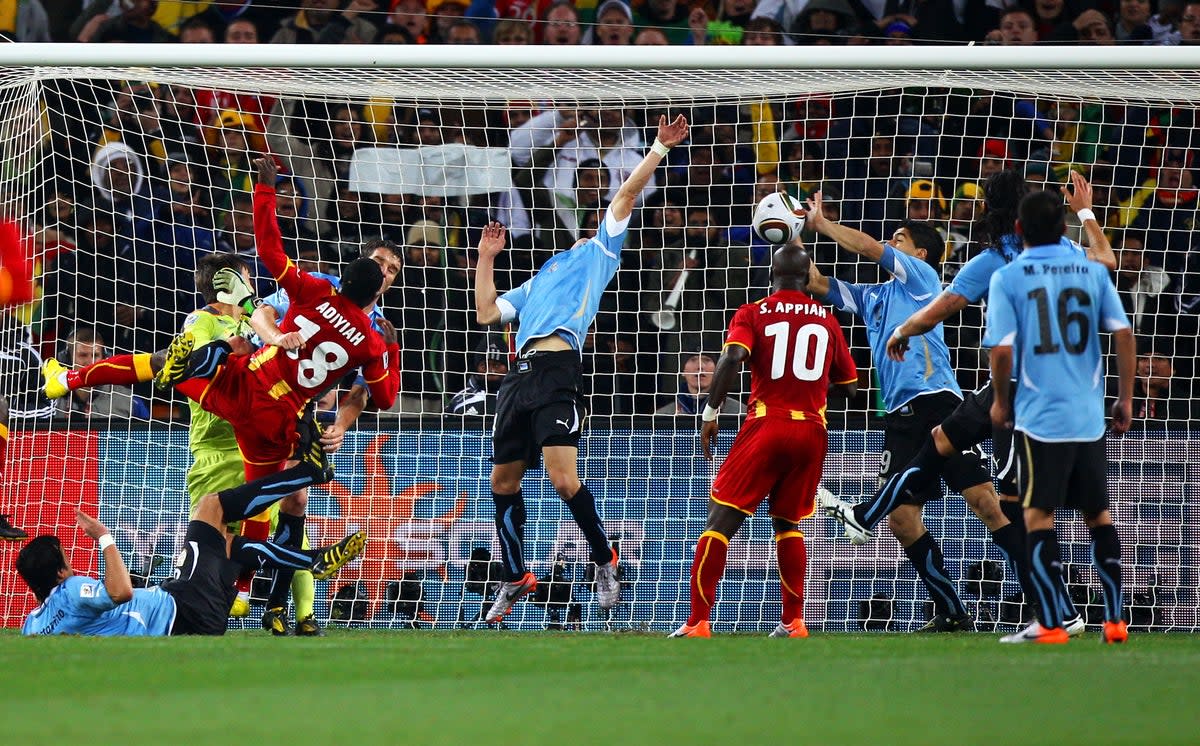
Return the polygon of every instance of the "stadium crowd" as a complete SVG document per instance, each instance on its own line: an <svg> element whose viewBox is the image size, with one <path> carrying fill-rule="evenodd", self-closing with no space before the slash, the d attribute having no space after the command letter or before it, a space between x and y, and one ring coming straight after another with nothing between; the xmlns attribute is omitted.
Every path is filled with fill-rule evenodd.
<svg viewBox="0 0 1200 746"><path fill-rule="evenodd" d="M499 287L517 287L555 250L595 231L604 207L649 145L660 108L574 108L550 101L514 100L465 108L436 101L338 98L290 99L153 82L60 80L47 83L46 175L31 228L40 243L42 301L5 323L29 325L39 354L69 356L77 322L118 351L161 349L196 304L193 274L198 256L225 249L254 260L250 203L253 157L271 153L281 167L276 202L287 249L304 269L334 272L372 237L394 241L404 252L405 268L382 304L405 350L399 413L482 412L461 402L485 399L499 343L471 320L470 290L480 230L492 219L507 225L510 246L497 265ZM1033 184L1063 184L1074 169L1094 184L1096 211L1120 258L1116 279L1142 353L1135 426L1185 427L1194 421L1200 266L1192 244L1197 198L1193 109L925 89L688 107L691 140L675 152L645 188L617 277L586 345L595 414L695 413L686 366L719 351L729 313L766 287L770 249L748 228L755 201L781 189L801 200L822 189L828 216L883 240L906 219L929 220L947 239L944 281L981 248L970 236L983 208L980 181L1001 169L1015 169ZM312 0L242 3L28 0L0 23L0 30L19 41L215 43L819 45L976 42L996 44L1200 44L1200 4L1164 1L994 3L971 0L884 3L849 0L727 0L723 3L509 0ZM372 193L350 178L356 154L366 148L434 148L456 144L508 149L512 186L500 192L454 196ZM986 376L980 309L969 309L945 331L962 386L974 389ZM832 244L806 234L815 261L825 272L866 283L880 279L876 265L839 256ZM863 328L843 317L860 370L871 369ZM847 411L877 410L868 385ZM149 407L155 417L177 417L183 409L157 401ZM268 272L256 267L260 294L274 291ZM652 323L657 310L670 311L671 324ZM663 305L678 285L677 303Z"/></svg>

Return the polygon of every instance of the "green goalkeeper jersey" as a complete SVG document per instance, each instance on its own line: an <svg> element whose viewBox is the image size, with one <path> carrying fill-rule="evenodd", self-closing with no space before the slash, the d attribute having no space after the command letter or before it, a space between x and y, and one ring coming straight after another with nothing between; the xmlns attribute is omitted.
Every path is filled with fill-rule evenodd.
<svg viewBox="0 0 1200 746"><path fill-rule="evenodd" d="M203 450L239 452L232 426L226 421L202 409L198 403L190 400L191 424L189 430L189 447L193 454ZM245 319L237 319L217 313L209 306L191 313L185 320L182 330L191 332L197 348L218 340L223 340L248 333L249 325Z"/></svg>

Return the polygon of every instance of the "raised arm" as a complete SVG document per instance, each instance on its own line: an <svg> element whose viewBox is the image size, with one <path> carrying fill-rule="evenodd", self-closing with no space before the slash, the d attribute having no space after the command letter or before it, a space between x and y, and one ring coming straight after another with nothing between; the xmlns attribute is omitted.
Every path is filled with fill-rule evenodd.
<svg viewBox="0 0 1200 746"><path fill-rule="evenodd" d="M967 306L969 301L963 295L945 289L931 302L913 314L896 328L887 342L887 356L896 361L902 361L909 346L909 339L926 333Z"/></svg>
<svg viewBox="0 0 1200 746"><path fill-rule="evenodd" d="M130 575L107 527L96 519L77 509L77 525L91 538L99 543L105 563L105 571L103 580L106 591L114 604L119 604L129 601L133 596L133 588Z"/></svg>
<svg viewBox="0 0 1200 746"><path fill-rule="evenodd" d="M287 291L294 301L304 296L309 289L318 292L329 292L330 286L325 281L314 278L299 270L285 253L281 231L276 216L276 205L275 186L278 170L273 158L267 156L253 160L257 171L253 199L253 219L256 250L264 265L280 286Z"/></svg>
<svg viewBox="0 0 1200 746"><path fill-rule="evenodd" d="M304 347L304 339L302 334L297 331L286 333L281 332L278 327L279 319L275 308L267 304L263 304L254 310L250 317L249 322L252 329L259 337L263 344L277 346L285 350L295 350Z"/></svg>
<svg viewBox="0 0 1200 746"><path fill-rule="evenodd" d="M506 228L498 222L492 221L484 228L478 246L479 255L475 276L475 304L478 323L487 327L501 321L501 311L496 302L498 296L494 279L494 260L503 251L505 244Z"/></svg>
<svg viewBox="0 0 1200 746"><path fill-rule="evenodd" d="M1092 189L1090 183L1079 173L1073 170L1070 172L1071 190L1065 186L1061 188L1069 206L1079 217L1088 240L1087 257L1105 266L1111 271L1115 271L1117 267L1116 257L1109 242L1096 218L1092 208Z"/></svg>
<svg viewBox="0 0 1200 746"><path fill-rule="evenodd" d="M834 241L843 248L872 261L878 262L882 258L884 249L883 244L865 233L839 224L824 217L822 209L823 192L818 191L807 200L808 208L806 222L814 231Z"/></svg>
<svg viewBox="0 0 1200 746"><path fill-rule="evenodd" d="M379 319L376 323L379 328L384 352L375 358L363 368L363 375L373 403L381 410L387 410L394 403L400 387L400 350L395 329L391 323L385 319Z"/></svg>
<svg viewBox="0 0 1200 746"><path fill-rule="evenodd" d="M687 138L689 127L686 118L681 114L668 124L665 115L660 115L656 140L650 150L621 185L608 209L615 220L622 221L630 216L638 197L669 150Z"/></svg>
<svg viewBox="0 0 1200 746"><path fill-rule="evenodd" d="M750 354L746 347L740 344L727 343L724 348L716 366L702 418L701 443L704 457L711 461L719 427L717 420L720 409L737 379L743 364Z"/></svg>

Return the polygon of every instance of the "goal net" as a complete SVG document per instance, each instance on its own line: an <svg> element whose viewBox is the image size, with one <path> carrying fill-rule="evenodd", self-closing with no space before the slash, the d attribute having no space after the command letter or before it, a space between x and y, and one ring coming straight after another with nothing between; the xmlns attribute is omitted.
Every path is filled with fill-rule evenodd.
<svg viewBox="0 0 1200 746"><path fill-rule="evenodd" d="M940 50L948 70L918 69L886 50L836 50L824 69L810 69L797 50L671 50L672 57L606 60L583 48L567 63L543 50L480 49L488 60L452 48L400 50L383 63L367 48L275 50L234 64L226 51L183 48L116 51L111 65L88 60L7 66L0 78L0 205L31 234L38 273L38 299L3 314L0 391L7 398L13 434L4 467L0 512L29 534L58 533L77 569L97 570L95 547L73 525L77 505L108 523L134 576L152 584L168 576L186 524L187 402L144 385L82 391L52 402L40 395L39 359L77 366L109 354L161 349L202 302L192 278L198 259L215 251L243 256L263 296L277 289L256 259L250 209L255 157L269 154L280 166L277 209L288 252L304 269L335 274L373 238L400 245L405 266L382 302L404 348L402 394L394 411L364 415L334 458L337 480L310 495L308 527L315 545L362 527L370 536L365 556L316 588L319 619L361 626L450 628L476 625L499 579L489 486L490 414L497 382L512 360L511 334L478 326L473 314L474 247L487 220L505 223L509 241L496 278L501 291L518 286L551 254L595 230L604 206L652 141L659 114L687 114L690 142L673 150L641 196L616 274L583 353L593 410L581 450L581 469L622 558L622 601L608 614L593 600L586 544L540 469L526 476L526 557L543 583L506 621L510 628L670 629L688 616L688 574L716 467L698 451L698 415L728 320L739 305L766 294L771 248L753 235L748 222L757 199L781 189L803 200L821 189L827 215L884 240L906 219L930 220L946 239L944 282L981 249L982 180L1007 167L1051 189L1079 170L1092 182L1096 213L1120 259L1116 282L1136 329L1139 353L1133 433L1108 440L1110 497L1124 547L1126 601L1135 629L1196 630L1200 605L1200 510L1187 488L1200 483L1196 384L1200 265L1193 247L1197 204L1197 67L1117 66L1090 50L1070 50L1075 68L1046 51L1040 70L1001 50ZM810 626L831 631L914 629L929 617L928 595L885 525L865 547L851 547L831 519L805 519L809 559L805 614ZM1011 571L959 495L926 505L924 521L943 549L948 574L982 629L1010 629L1030 616ZM840 313L863 383L854 400L832 403L824 488L852 502L873 493L881 460L883 411L863 320ZM718 631L769 631L779 619L779 584L769 520L760 512L734 539L713 620ZM972 305L944 325L962 390L987 381L982 308ZM1074 515L1058 527L1071 594L1092 622L1102 615L1085 529ZM808 233L803 237L822 273L859 284L887 281L879 267ZM11 570L20 543L0 542L0 625L16 626L34 602ZM726 453L738 424L729 416L717 451ZM747 401L745 380L726 414Z"/></svg>

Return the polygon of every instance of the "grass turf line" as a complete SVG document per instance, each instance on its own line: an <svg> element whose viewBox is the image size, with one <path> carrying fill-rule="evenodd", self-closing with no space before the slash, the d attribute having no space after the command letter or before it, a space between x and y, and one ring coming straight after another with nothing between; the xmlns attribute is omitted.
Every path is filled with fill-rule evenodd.
<svg viewBox="0 0 1200 746"><path fill-rule="evenodd" d="M993 635L816 635L806 640L771 640L761 636L725 635L709 640L671 640L649 635L384 632L331 631L326 638L278 640L259 633L237 633L222 638L108 639L62 637L35 639L0 634L0 656L5 684L0 713L7 743L390 743L451 744L500 740L515 743L729 744L855 742L878 744L996 743L1063 744L1196 743L1200 714L1191 700L1200 685L1200 635L1134 635L1127 646L1101 646L1094 631L1066 646L1000 646Z"/></svg>

